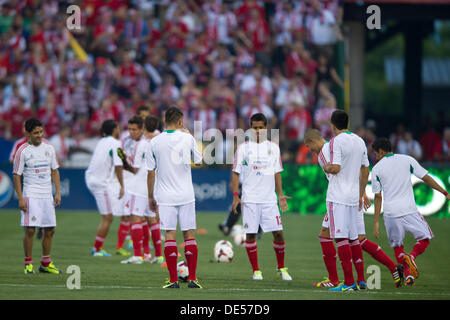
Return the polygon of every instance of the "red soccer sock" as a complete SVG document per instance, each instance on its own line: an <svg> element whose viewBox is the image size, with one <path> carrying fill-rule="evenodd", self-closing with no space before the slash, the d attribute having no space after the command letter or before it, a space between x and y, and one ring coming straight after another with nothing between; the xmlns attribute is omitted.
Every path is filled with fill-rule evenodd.
<svg viewBox="0 0 450 320"><path fill-rule="evenodd" d="M142 226L140 222L136 223L131 224L131 236L133 244L134 254L134 256L142 256L142 247L143 231Z"/></svg>
<svg viewBox="0 0 450 320"><path fill-rule="evenodd" d="M43 267L48 267L51 261L50 256L43 256L42 255L41 260L40 262Z"/></svg>
<svg viewBox="0 0 450 320"><path fill-rule="evenodd" d="M365 283L364 270L363 253L362 248L358 239L354 240L349 241L352 255L352 259L357 275L357 281L360 282L364 281Z"/></svg>
<svg viewBox="0 0 450 320"><path fill-rule="evenodd" d="M166 240L165 242L164 253L167 266L169 272L170 280L171 283L178 281L177 268L177 264L178 250L177 245L175 240Z"/></svg>
<svg viewBox="0 0 450 320"><path fill-rule="evenodd" d="M116 250L122 248L131 226L130 222L121 221L118 230L118 238L116 248Z"/></svg>
<svg viewBox="0 0 450 320"><path fill-rule="evenodd" d="M162 255L161 248L161 232L159 223L155 223L151 225L150 224L150 229L153 245L155 249L155 256L158 257Z"/></svg>
<svg viewBox="0 0 450 320"><path fill-rule="evenodd" d="M31 264L33 263L32 258L33 257L25 257L24 262L25 265Z"/></svg>
<svg viewBox="0 0 450 320"><path fill-rule="evenodd" d="M145 220L144 222L141 223L143 232L143 242L142 240L143 251L146 255L150 254L149 242L150 236L150 232L148 224Z"/></svg>
<svg viewBox="0 0 450 320"><path fill-rule="evenodd" d="M197 280L196 277L197 260L198 254L198 249L197 244L195 239L188 239L186 240L185 241L185 246L184 251L186 259L188 265L189 275L189 280Z"/></svg>
<svg viewBox="0 0 450 320"><path fill-rule="evenodd" d="M95 240L94 247L97 252L101 250L102 249L104 244L105 238L97 234Z"/></svg>
<svg viewBox="0 0 450 320"><path fill-rule="evenodd" d="M273 241L273 246L276 256L277 261L277 265L278 269L284 268L285 247L285 242L277 242Z"/></svg>
<svg viewBox="0 0 450 320"><path fill-rule="evenodd" d="M377 261L384 265L389 269L391 273L395 271L395 269L396 265L382 249L380 246L373 242L365 238L359 243L361 243L362 249L368 253Z"/></svg>
<svg viewBox="0 0 450 320"><path fill-rule="evenodd" d="M245 245L248 257L252 267L253 271L259 270L257 252L257 246L256 241L251 241L253 242L247 241L246 240Z"/></svg>
<svg viewBox="0 0 450 320"><path fill-rule="evenodd" d="M429 239L422 239L424 240L420 240L415 244L411 253L414 259L418 257L417 256L423 253L427 248L430 242Z"/></svg>
<svg viewBox="0 0 450 320"><path fill-rule="evenodd" d="M328 277L330 282L335 284L339 282L338 273L337 275L336 258L336 249L334 245L332 238L322 237L319 236L319 240L322 248L324 262L327 270L328 272Z"/></svg>
<svg viewBox="0 0 450 320"><path fill-rule="evenodd" d="M404 273L406 277L410 275L409 269L408 265L404 262L403 257L405 254L403 245L395 247L394 246L394 251L396 259L398 263L403 265L404 267Z"/></svg>
<svg viewBox="0 0 450 320"><path fill-rule="evenodd" d="M336 241L337 249L338 254L343 271L344 275L344 281L345 285L349 286L354 284L354 280L352 266L352 254L349 243L348 239L342 239L344 240Z"/></svg>

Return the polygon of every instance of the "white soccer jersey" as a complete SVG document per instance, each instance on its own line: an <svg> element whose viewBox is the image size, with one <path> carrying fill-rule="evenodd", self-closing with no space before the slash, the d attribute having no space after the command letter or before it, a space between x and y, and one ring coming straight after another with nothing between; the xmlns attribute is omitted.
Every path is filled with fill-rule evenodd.
<svg viewBox="0 0 450 320"><path fill-rule="evenodd" d="M144 139L140 139L136 145L136 152L131 166L139 170L132 176L127 185L127 192L131 194L143 197L148 197L147 178L148 169L147 171L146 161L145 157L149 147L150 140Z"/></svg>
<svg viewBox="0 0 450 320"><path fill-rule="evenodd" d="M359 182L360 170L362 166L368 167L369 163L367 155L367 149L363 140L358 136L350 131L346 131L331 139L329 143L330 153L330 163L340 165L341 168L339 173L332 175L329 181L326 201L342 204L350 206L355 206L359 205Z"/></svg>
<svg viewBox="0 0 450 320"><path fill-rule="evenodd" d="M23 193L24 197L39 198L52 198L52 190L51 171L59 168L54 147L50 144L46 142L43 142L37 146L32 145L29 141L20 147L17 151L14 160L14 164L13 173L19 175L23 175Z"/></svg>
<svg viewBox="0 0 450 320"><path fill-rule="evenodd" d="M137 146L139 142L142 138L139 140L135 140L131 138L128 131L125 131L129 134L125 136L120 140L122 148L127 156L127 159L128 163L132 164L135 157L136 156ZM127 188L133 178L134 174L129 171L125 170L123 172L123 181L126 188ZM118 181L116 176L113 171L112 177L113 181L118 184Z"/></svg>
<svg viewBox="0 0 450 320"><path fill-rule="evenodd" d="M152 139L149 144L146 159L148 170L155 170L158 177L155 183L154 192L155 199L159 205L170 206L177 206L187 204L195 201L195 197L191 173L191 159L197 164L201 163L202 159L202 154L197 145L197 143L193 136L185 132L178 130L167 130Z"/></svg>
<svg viewBox="0 0 450 320"><path fill-rule="evenodd" d="M242 176L242 202L247 203L276 203L277 199L275 191L275 180L274 175L279 172L283 171L279 146L271 141L267 140L261 143L257 143L253 141L248 141L241 144L236 150L234 164L232 170Z"/></svg>
<svg viewBox="0 0 450 320"><path fill-rule="evenodd" d="M322 169L323 170L324 165L329 163L330 161L330 153L329 142L325 142L318 156L318 163L319 165ZM332 175L324 171L325 174L328 180L330 180Z"/></svg>
<svg viewBox="0 0 450 320"><path fill-rule="evenodd" d="M383 191L383 207L384 215L388 217L399 217L408 214L418 212L414 197L413 189L411 181L411 173L421 179L428 173L413 157L407 155L395 154L389 154L384 157L373 167L371 175L372 183L372 190L375 194Z"/></svg>
<svg viewBox="0 0 450 320"><path fill-rule="evenodd" d="M108 188L111 182L111 177L114 171L114 166L122 166L123 164L117 153L117 149L121 146L120 141L111 136L107 136L100 139L96 146L88 167L86 171L86 182L95 188L104 189Z"/></svg>

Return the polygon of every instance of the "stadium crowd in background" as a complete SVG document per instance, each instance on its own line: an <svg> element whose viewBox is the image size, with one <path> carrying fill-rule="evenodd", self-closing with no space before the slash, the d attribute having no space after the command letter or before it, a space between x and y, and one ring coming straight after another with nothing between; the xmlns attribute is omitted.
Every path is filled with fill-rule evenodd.
<svg viewBox="0 0 450 320"><path fill-rule="evenodd" d="M338 107L332 87L343 87L343 82L332 65L335 43L343 39L340 31L343 15L342 0L277 1L177 0L152 1L148 0L91 0L69 1L41 0L0 0L0 136L13 141L23 136L22 124L26 118L35 115L43 122L48 140L58 141L60 158L68 158L70 147L76 147L93 137L98 137L100 125L105 119L115 119L125 130L129 119L141 105L147 106L151 114L159 116L172 104L178 105L186 116L185 123L202 120L204 130L211 128L227 129L248 128L250 116L257 111L265 114L272 128L279 128L283 161L298 163L313 163L318 160L303 146L303 137L308 127L318 128L327 139L333 136L329 124L330 114ZM429 137L425 145L432 153L423 152L424 144L416 143L406 132L396 137L397 152L405 152L417 158L430 157L430 161L449 161L449 128L444 133ZM70 44L71 36L66 26L66 7L76 3L81 9L81 31L71 32L89 57L85 62ZM369 146L375 137L373 126L357 130ZM435 143L431 149L430 140Z"/></svg>

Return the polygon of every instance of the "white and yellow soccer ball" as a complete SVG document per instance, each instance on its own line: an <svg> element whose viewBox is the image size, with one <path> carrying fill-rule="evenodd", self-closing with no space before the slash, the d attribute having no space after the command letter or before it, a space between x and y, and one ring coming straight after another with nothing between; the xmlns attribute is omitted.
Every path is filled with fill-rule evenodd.
<svg viewBox="0 0 450 320"><path fill-rule="evenodd" d="M219 244L215 246L214 251L214 257L217 262L223 263L227 263L232 261L234 254L233 249L231 245L232 244L227 241L222 240L226 243ZM227 245L226 241L227 242L229 243Z"/></svg>
<svg viewBox="0 0 450 320"><path fill-rule="evenodd" d="M177 269L178 279L183 282L187 282L188 281L189 273L188 266L186 262L185 261L181 261L177 263Z"/></svg>

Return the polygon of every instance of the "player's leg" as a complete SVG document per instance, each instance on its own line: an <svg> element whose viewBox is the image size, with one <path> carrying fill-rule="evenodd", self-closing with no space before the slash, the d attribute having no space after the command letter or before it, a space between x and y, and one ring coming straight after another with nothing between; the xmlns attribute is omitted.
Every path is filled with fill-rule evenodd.
<svg viewBox="0 0 450 320"><path fill-rule="evenodd" d="M359 240L357 235L361 232L361 224L364 230L363 215L363 210L359 211L357 207L353 207L351 206L347 208L350 210L351 224L351 236L349 241L350 247L352 254L352 261L354 265L357 275L357 282L360 289L366 289L367 287L366 283L365 283L363 251Z"/></svg>
<svg viewBox="0 0 450 320"><path fill-rule="evenodd" d="M330 238L330 234L328 226L328 214L326 214L319 234L319 240L322 250L324 262L329 276L322 281L313 284L314 287L333 287L339 285L339 278L337 273L336 258L337 254L333 239Z"/></svg>
<svg viewBox="0 0 450 320"><path fill-rule="evenodd" d="M169 280L163 288L179 288L178 280L177 267L178 249L176 241L176 230L178 218L178 208L174 206L167 206L159 205L159 213L160 219L161 229L165 231L165 235L164 256L167 264L167 268L169 273Z"/></svg>
<svg viewBox="0 0 450 320"><path fill-rule="evenodd" d="M96 201L97 207L101 216L101 220L98 226L93 249L91 253L95 256L111 256L103 248L105 239L109 232L110 226L113 220L112 209L112 199L110 191L105 189L101 190L96 190L90 189L93 194Z"/></svg>
<svg viewBox="0 0 450 320"><path fill-rule="evenodd" d="M237 222L239 219L241 215L241 205L239 204L236 208L237 214L236 214L230 209L226 218L220 225L219 223L219 229L227 236L229 235L233 227Z"/></svg>
<svg viewBox="0 0 450 320"><path fill-rule="evenodd" d="M118 228L117 233L116 254L123 256L130 256L130 253L123 248L124 243L128 234L129 234L131 226L130 220L129 199L128 201L129 195L127 192L121 199L118 199L120 188L120 186L116 186L113 191L112 197L113 207L113 216L120 217L119 227Z"/></svg>
<svg viewBox="0 0 450 320"><path fill-rule="evenodd" d="M23 243L24 251L25 259L24 257L25 270L25 274L30 274L34 273L33 268L32 254L33 242L35 231L35 227L31 227L25 226L24 229L24 234Z"/></svg>
<svg viewBox="0 0 450 320"><path fill-rule="evenodd" d="M39 271L45 273L60 274L63 272L57 268L53 263L51 260L50 255L52 244L53 237L55 232L55 227L45 227L47 228L43 228L42 249L42 256L41 258Z"/></svg>
<svg viewBox="0 0 450 320"><path fill-rule="evenodd" d="M242 203L242 210L244 229L246 234L246 238L245 245L247 254L252 268L254 280L263 280L262 274L259 268L257 251L256 236L259 227L260 221L260 209L257 204L249 203Z"/></svg>
<svg viewBox="0 0 450 320"><path fill-rule="evenodd" d="M124 256L128 256L129 254L123 247L126 237L130 231L131 227L130 217L128 216L121 216L118 230L117 235L116 254L122 255Z"/></svg>
<svg viewBox="0 0 450 320"><path fill-rule="evenodd" d="M161 231L159 222L156 219L156 214L150 210L147 205L146 214L146 219L153 245L155 251L155 255L151 262L152 263L158 262L156 263L161 264L164 262L164 258L162 254L161 241Z"/></svg>

